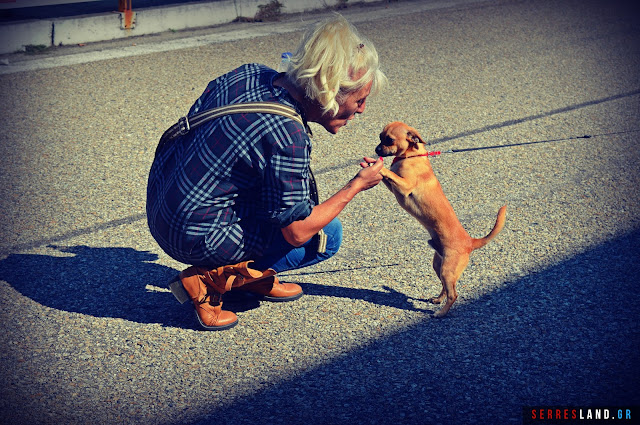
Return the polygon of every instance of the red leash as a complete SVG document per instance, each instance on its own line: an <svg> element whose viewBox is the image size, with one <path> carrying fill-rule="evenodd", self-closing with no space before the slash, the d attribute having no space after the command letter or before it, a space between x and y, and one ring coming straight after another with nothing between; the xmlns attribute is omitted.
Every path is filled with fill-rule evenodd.
<svg viewBox="0 0 640 425"><path fill-rule="evenodd" d="M440 155L442 153L451 153L454 151L443 151L445 152L439 151L431 151L433 152L428 152L425 154L417 155L409 157L394 157L393 162L392 160L392 165L401 160L411 158L417 157L434 156Z"/></svg>

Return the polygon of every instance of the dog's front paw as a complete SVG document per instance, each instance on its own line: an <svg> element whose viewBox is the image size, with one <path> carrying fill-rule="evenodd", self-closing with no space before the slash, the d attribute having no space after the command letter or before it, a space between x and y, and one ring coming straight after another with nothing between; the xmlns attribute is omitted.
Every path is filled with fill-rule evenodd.
<svg viewBox="0 0 640 425"><path fill-rule="evenodd" d="M383 178L388 179L390 178L390 171L386 168L383 167L379 172L380 176L381 174Z"/></svg>

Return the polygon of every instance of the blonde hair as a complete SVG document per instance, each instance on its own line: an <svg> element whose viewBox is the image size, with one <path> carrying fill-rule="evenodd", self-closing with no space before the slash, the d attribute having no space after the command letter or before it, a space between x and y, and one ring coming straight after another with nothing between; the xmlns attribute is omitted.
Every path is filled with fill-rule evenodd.
<svg viewBox="0 0 640 425"><path fill-rule="evenodd" d="M304 88L307 97L320 103L324 113L330 113L334 116L338 111L340 104L346 96L361 89L369 83L373 82L371 92L375 95L386 83L386 77L379 68L377 51L371 42L360 36L357 31L342 15L335 13L332 17L310 29L303 38L297 50L292 56L286 75L300 87Z"/></svg>

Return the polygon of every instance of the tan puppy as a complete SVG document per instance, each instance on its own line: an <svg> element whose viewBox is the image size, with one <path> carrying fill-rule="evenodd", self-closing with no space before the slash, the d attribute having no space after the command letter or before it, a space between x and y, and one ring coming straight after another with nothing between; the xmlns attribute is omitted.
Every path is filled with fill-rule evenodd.
<svg viewBox="0 0 640 425"><path fill-rule="evenodd" d="M485 245L501 231L505 223L506 205L500 208L494 227L486 237L479 239L471 238L458 219L451 205L447 199L431 167L424 141L416 130L401 122L393 122L385 127L380 136L381 143L376 147L376 153L380 156L395 156L393 164L390 169L383 168L380 172L386 185L396 197L400 205L426 228L432 239L428 242L436 251L433 260L433 267L443 286L440 295L430 300L433 304L440 304L446 296L446 304L433 316L442 317L447 313L457 298L456 283L468 263L471 252Z"/></svg>

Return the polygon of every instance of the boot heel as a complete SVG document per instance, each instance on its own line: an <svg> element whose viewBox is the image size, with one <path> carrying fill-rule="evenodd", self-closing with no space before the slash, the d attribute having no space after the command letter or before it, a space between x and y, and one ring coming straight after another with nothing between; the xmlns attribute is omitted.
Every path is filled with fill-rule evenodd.
<svg viewBox="0 0 640 425"><path fill-rule="evenodd" d="M183 286L180 279L177 279L169 284L169 288L176 299L182 304L190 300L190 296L186 291Z"/></svg>

